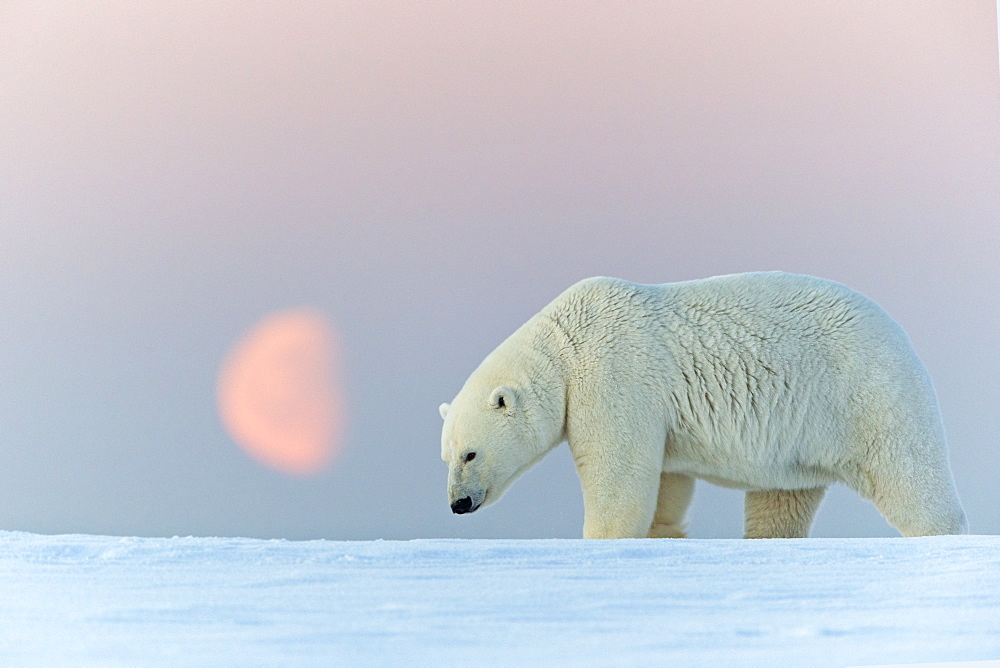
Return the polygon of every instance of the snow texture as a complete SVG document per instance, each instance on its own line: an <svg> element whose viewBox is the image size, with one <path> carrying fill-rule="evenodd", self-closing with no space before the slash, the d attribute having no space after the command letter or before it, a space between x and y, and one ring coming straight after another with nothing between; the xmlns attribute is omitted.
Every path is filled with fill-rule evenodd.
<svg viewBox="0 0 1000 668"><path fill-rule="evenodd" d="M955 536L905 539L690 540L438 540L354 542L257 540L230 538L124 538L80 535L54 536L0 532L0 654L4 665L274 665L540 665L795 665L828 666L1000 659L1000 536Z"/></svg>

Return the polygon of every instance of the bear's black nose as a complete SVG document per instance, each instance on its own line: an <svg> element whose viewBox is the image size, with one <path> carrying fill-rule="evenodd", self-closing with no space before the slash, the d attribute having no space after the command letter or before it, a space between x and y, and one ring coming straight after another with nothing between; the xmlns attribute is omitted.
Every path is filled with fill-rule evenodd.
<svg viewBox="0 0 1000 668"><path fill-rule="evenodd" d="M472 508L472 498L467 496L452 503L451 506L453 513L458 514L463 514L469 512Z"/></svg>

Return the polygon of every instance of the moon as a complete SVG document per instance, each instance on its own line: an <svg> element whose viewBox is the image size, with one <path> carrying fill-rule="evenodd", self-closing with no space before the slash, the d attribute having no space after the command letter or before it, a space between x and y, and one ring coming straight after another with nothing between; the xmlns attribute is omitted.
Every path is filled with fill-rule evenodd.
<svg viewBox="0 0 1000 668"><path fill-rule="evenodd" d="M343 405L341 388L337 374L337 344L333 329L321 314L309 309L294 309L273 314L260 321L233 347L220 368L217 387L217 399L220 418L229 435L252 457L264 465L288 474L302 476L320 473L330 465L339 448L343 430Z"/></svg>

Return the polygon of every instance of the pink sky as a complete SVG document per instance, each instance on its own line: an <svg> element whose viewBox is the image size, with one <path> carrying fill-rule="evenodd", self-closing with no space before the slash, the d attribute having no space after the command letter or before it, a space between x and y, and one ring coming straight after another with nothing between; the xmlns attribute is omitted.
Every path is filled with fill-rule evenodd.
<svg viewBox="0 0 1000 668"><path fill-rule="evenodd" d="M603 273L643 282L662 282L755 269L784 269L840 279L877 299L906 327L937 383L959 483L975 529L1000 531L989 462L998 465L996 397L1000 220L1000 105L995 2L800 2L771 3L166 3L3 3L0 13L0 313L0 408L7 440L0 457L0 526L37 530L357 537L437 535L578 535L580 516L575 474L563 455L523 480L492 513L462 525L446 512L435 406L449 399L481 357L548 300L578 278ZM315 481L287 480L247 459L229 440L214 411L214 375L230 346L267 314L304 305L327 315L342 335L350 427L338 466ZM835 497L817 527L831 535L886 531L877 518ZM695 503L705 535L736 533L711 510L733 499L706 489ZM536 510L550 483L562 492L554 507ZM360 503L374 493L387 500L388 514ZM540 516L526 528L517 524L529 508Z"/></svg>

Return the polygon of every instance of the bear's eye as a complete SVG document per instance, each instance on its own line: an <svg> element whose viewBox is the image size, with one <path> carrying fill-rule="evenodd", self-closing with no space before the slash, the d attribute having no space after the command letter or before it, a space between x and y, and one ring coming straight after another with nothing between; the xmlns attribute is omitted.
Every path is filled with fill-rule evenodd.
<svg viewBox="0 0 1000 668"><path fill-rule="evenodd" d="M470 462L475 459L477 453L473 452L469 452L465 457L464 461L466 462Z"/></svg>

